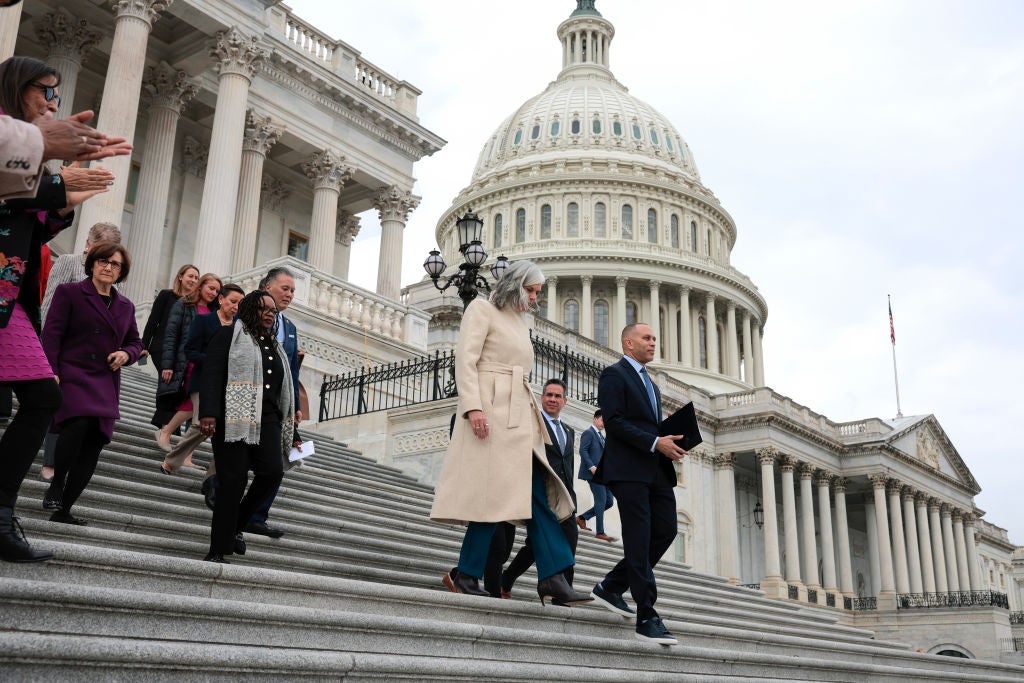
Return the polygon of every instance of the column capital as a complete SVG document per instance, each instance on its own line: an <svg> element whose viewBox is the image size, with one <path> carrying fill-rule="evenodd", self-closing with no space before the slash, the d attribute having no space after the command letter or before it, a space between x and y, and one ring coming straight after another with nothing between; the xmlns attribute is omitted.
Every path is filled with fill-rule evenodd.
<svg viewBox="0 0 1024 683"><path fill-rule="evenodd" d="M131 17L139 19L151 26L160 18L160 13L172 4L173 0L115 0L113 7L116 18Z"/></svg>
<svg viewBox="0 0 1024 683"><path fill-rule="evenodd" d="M186 135L183 140L182 153L182 166L184 171L200 178L204 178L208 159L209 150L207 146L191 136Z"/></svg>
<svg viewBox="0 0 1024 683"><path fill-rule="evenodd" d="M942 504L938 498L932 497L927 498L927 504L929 513L934 510L937 511L939 510Z"/></svg>
<svg viewBox="0 0 1024 683"><path fill-rule="evenodd" d="M848 480L844 477L840 476L836 476L833 482L833 490L837 493L845 493Z"/></svg>
<svg viewBox="0 0 1024 683"><path fill-rule="evenodd" d="M835 475L825 470L818 470L815 475L814 480L815 485L822 487L828 487L835 478Z"/></svg>
<svg viewBox="0 0 1024 683"><path fill-rule="evenodd" d="M798 463L798 459L794 456L786 454L780 455L780 468L782 472L787 472L792 473Z"/></svg>
<svg viewBox="0 0 1024 683"><path fill-rule="evenodd" d="M689 285L681 285L678 287L680 296L688 296L692 289Z"/></svg>
<svg viewBox="0 0 1024 683"><path fill-rule="evenodd" d="M901 497L904 502L914 501L917 492L910 486L903 486L901 493Z"/></svg>
<svg viewBox="0 0 1024 683"><path fill-rule="evenodd" d="M868 474L868 478L871 482L874 489L880 489L885 487L887 482L889 479L888 475L881 473Z"/></svg>
<svg viewBox="0 0 1024 683"><path fill-rule="evenodd" d="M974 514L969 512L963 512L963 521L965 526L972 527L976 527L976 518Z"/></svg>
<svg viewBox="0 0 1024 683"><path fill-rule="evenodd" d="M779 455L777 449L773 446L768 446L762 447L755 450L756 455L760 464L762 465L767 464L774 464Z"/></svg>
<svg viewBox="0 0 1024 683"><path fill-rule="evenodd" d="M591 286L593 282L594 276L589 274L581 275L581 281L582 285L587 286Z"/></svg>
<svg viewBox="0 0 1024 683"><path fill-rule="evenodd" d="M659 291L661 285L661 281L657 280L649 280L648 285L651 292Z"/></svg>
<svg viewBox="0 0 1024 683"><path fill-rule="evenodd" d="M800 480L812 480L817 470L812 464L808 463L802 463L800 467Z"/></svg>
<svg viewBox="0 0 1024 683"><path fill-rule="evenodd" d="M914 494L915 503L917 507L927 507L929 499L929 495L919 491Z"/></svg>
<svg viewBox="0 0 1024 683"><path fill-rule="evenodd" d="M886 484L886 490L889 495L898 494L902 491L903 485L899 480L895 479L889 479Z"/></svg>
<svg viewBox="0 0 1024 683"><path fill-rule="evenodd" d="M336 241L346 247L350 246L353 240L361 228L360 217L352 214L347 211L341 210L338 212L335 237Z"/></svg>
<svg viewBox="0 0 1024 683"><path fill-rule="evenodd" d="M953 508L951 513L952 519L954 523L961 522L962 524L965 514L963 511L958 508Z"/></svg>
<svg viewBox="0 0 1024 683"><path fill-rule="evenodd" d="M86 20L77 20L62 11L44 14L35 24L35 32L37 40L47 48L48 54L51 58L59 55L80 63L103 37L103 33L92 29Z"/></svg>
<svg viewBox="0 0 1024 683"><path fill-rule="evenodd" d="M277 122L270 116L257 114L252 108L246 111L246 118L243 142L243 151L253 151L265 156L269 151L279 140L285 129L284 125Z"/></svg>
<svg viewBox="0 0 1024 683"><path fill-rule="evenodd" d="M629 278L626 276L616 276L615 280L618 287L624 287L628 284Z"/></svg>
<svg viewBox="0 0 1024 683"><path fill-rule="evenodd" d="M721 470L726 469L731 470L734 468L735 460L735 454L730 452L722 453L714 457L714 466L715 470Z"/></svg>
<svg viewBox="0 0 1024 683"><path fill-rule="evenodd" d="M705 299L706 303L710 306L715 304L716 299L716 295L710 291L705 294Z"/></svg>
<svg viewBox="0 0 1024 683"><path fill-rule="evenodd" d="M557 288L558 280L559 280L558 276L553 275L549 276L545 276L545 284L552 286Z"/></svg>
<svg viewBox="0 0 1024 683"><path fill-rule="evenodd" d="M186 72L175 69L164 61L157 65L146 69L143 80L142 91L149 101L151 106L169 109L179 114L188 103L194 98L198 91L197 87Z"/></svg>
<svg viewBox="0 0 1024 683"><path fill-rule="evenodd" d="M730 311L735 312L735 311L737 307L736 302L730 299L726 301L726 307L727 311Z"/></svg>
<svg viewBox="0 0 1024 683"><path fill-rule="evenodd" d="M944 502L940 504L940 513L942 517L951 517L952 512L953 508L949 503Z"/></svg>
<svg viewBox="0 0 1024 683"><path fill-rule="evenodd" d="M269 175L264 175L261 184L261 200L265 206L272 211L278 211L282 204L291 196L291 190L283 182Z"/></svg>
<svg viewBox="0 0 1024 683"><path fill-rule="evenodd" d="M314 190L321 189L328 189L338 192L351 176L353 169L345 164L345 157L329 149L314 153L311 159L302 165L303 171L313 182Z"/></svg>
<svg viewBox="0 0 1024 683"><path fill-rule="evenodd" d="M214 42L209 51L210 56L218 60L216 67L220 76L231 74L239 75L251 80L255 75L256 71L268 54L267 50L259 45L258 38L254 36L248 37L243 34L234 26L227 30L218 32Z"/></svg>
<svg viewBox="0 0 1024 683"><path fill-rule="evenodd" d="M404 225L407 221L409 213L419 206L421 198L414 194L395 185L380 187L375 195L373 205L378 211L380 220L400 221Z"/></svg>

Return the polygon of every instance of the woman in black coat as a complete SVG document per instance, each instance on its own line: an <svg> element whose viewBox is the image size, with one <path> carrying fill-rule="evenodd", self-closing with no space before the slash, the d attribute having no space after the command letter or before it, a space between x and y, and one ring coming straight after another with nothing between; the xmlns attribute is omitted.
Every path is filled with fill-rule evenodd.
<svg viewBox="0 0 1024 683"><path fill-rule="evenodd" d="M171 289L165 289L159 292L153 302L151 310L142 335L143 355L151 357L158 373L161 367L161 360L167 320L174 303L196 289L201 274L197 267L191 264L185 264L179 268ZM156 408L151 421L154 427L163 428L175 414L177 406L180 402L180 395L169 387L162 395L159 376L156 402Z"/></svg>

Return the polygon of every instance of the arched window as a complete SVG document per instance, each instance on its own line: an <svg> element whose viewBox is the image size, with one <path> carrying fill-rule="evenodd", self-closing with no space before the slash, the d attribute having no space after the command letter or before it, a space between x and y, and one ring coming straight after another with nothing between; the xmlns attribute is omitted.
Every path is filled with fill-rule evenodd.
<svg viewBox="0 0 1024 683"><path fill-rule="evenodd" d="M544 204L541 208L541 239L551 239L552 235L551 225L552 223L552 210L550 204Z"/></svg>
<svg viewBox="0 0 1024 683"><path fill-rule="evenodd" d="M666 320L667 319L666 312L664 308L659 307L658 313L659 327L660 333L662 336L662 342L657 345L659 355L663 360L668 358L668 345L664 342L668 339Z"/></svg>
<svg viewBox="0 0 1024 683"><path fill-rule="evenodd" d="M548 303L546 299L538 302L538 314L541 318L548 319Z"/></svg>
<svg viewBox="0 0 1024 683"><path fill-rule="evenodd" d="M579 135L581 128L581 124L578 118L574 118L571 123L571 133L574 135Z"/></svg>
<svg viewBox="0 0 1024 683"><path fill-rule="evenodd" d="M551 137L555 137L558 136L560 128L560 124L557 119L551 122L550 133Z"/></svg>
<svg viewBox="0 0 1024 683"><path fill-rule="evenodd" d="M526 230L526 216L525 209L519 208L516 213L516 243L520 243L525 242Z"/></svg>
<svg viewBox="0 0 1024 683"><path fill-rule="evenodd" d="M535 140L539 137L540 131L540 124L535 124L531 131L531 139Z"/></svg>
<svg viewBox="0 0 1024 683"><path fill-rule="evenodd" d="M603 238L607 236L606 219L606 207L604 203L600 202L595 204L594 216L595 222L595 237L599 238Z"/></svg>
<svg viewBox="0 0 1024 683"><path fill-rule="evenodd" d="M602 129L601 120L598 118L594 118L592 122L592 131L594 135L600 134Z"/></svg>
<svg viewBox="0 0 1024 683"><path fill-rule="evenodd" d="M720 373L726 372L725 371L726 360L728 355L727 348L727 337L724 325L716 321L716 327L718 334L718 367L713 369Z"/></svg>
<svg viewBox="0 0 1024 683"><path fill-rule="evenodd" d="M521 142L523 134L523 129L519 128L516 132L514 138L514 145L518 146Z"/></svg>
<svg viewBox="0 0 1024 683"><path fill-rule="evenodd" d="M628 301L626 304L626 324L629 325L637 323L638 313L637 315L638 309L636 302Z"/></svg>
<svg viewBox="0 0 1024 683"><path fill-rule="evenodd" d="M602 300L597 300L594 304L594 341L602 345L607 346L609 342L609 307L606 301Z"/></svg>
<svg viewBox="0 0 1024 683"><path fill-rule="evenodd" d="M640 127L637 123L632 123L632 132L634 139L638 140L642 140L642 135Z"/></svg>
<svg viewBox="0 0 1024 683"><path fill-rule="evenodd" d="M709 228L706 232L705 253L706 256L710 256L711 252L711 231Z"/></svg>
<svg viewBox="0 0 1024 683"><path fill-rule="evenodd" d="M649 129L649 133L651 140L654 145L659 145L657 133L653 127Z"/></svg>
<svg viewBox="0 0 1024 683"><path fill-rule="evenodd" d="M665 136L666 145L669 151L672 152L674 151L672 141L671 135L667 134Z"/></svg>
<svg viewBox="0 0 1024 683"><path fill-rule="evenodd" d="M493 238L493 246L496 248L501 247L502 242L503 214L497 214L494 219Z"/></svg>
<svg viewBox="0 0 1024 683"><path fill-rule="evenodd" d="M650 243L658 243L658 234L657 213L655 209L652 208L648 210L647 217L647 241Z"/></svg>
<svg viewBox="0 0 1024 683"><path fill-rule="evenodd" d="M691 221L690 226L690 235L689 239L691 252L697 253L697 225L695 221Z"/></svg>
<svg viewBox="0 0 1024 683"><path fill-rule="evenodd" d="M574 332L579 333L579 305L577 301L570 299L565 302L563 308L563 325Z"/></svg>
<svg viewBox="0 0 1024 683"><path fill-rule="evenodd" d="M706 322L704 316L698 316L698 339L699 361L699 367L707 369L708 365L707 348L707 331Z"/></svg>
<svg viewBox="0 0 1024 683"><path fill-rule="evenodd" d="M613 135L618 136L616 137L621 137L623 133L622 125L620 121L616 120L613 123Z"/></svg>
<svg viewBox="0 0 1024 683"><path fill-rule="evenodd" d="M670 219L670 239L671 247L677 249L679 248L679 220L677 215L673 214Z"/></svg>
<svg viewBox="0 0 1024 683"><path fill-rule="evenodd" d="M626 204L622 206L621 212L622 234L622 238L626 240L633 240L633 210L631 205Z"/></svg>
<svg viewBox="0 0 1024 683"><path fill-rule="evenodd" d="M567 205L567 237L579 237L579 208L577 203L572 202Z"/></svg>

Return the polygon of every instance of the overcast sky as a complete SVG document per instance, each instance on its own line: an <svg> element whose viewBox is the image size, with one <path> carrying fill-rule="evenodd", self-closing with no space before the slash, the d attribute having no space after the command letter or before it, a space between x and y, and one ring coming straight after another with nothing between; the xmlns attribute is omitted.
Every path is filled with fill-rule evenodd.
<svg viewBox="0 0 1024 683"><path fill-rule="evenodd" d="M1020 204L1024 174L1024 3L1014 0L861 0L850 2L731 0L598 0L596 7L617 29L609 53L612 72L632 93L666 115L688 142L704 181L734 218L739 232L731 263L754 280L769 304L764 344L767 385L835 421L894 417L897 412L885 295L892 294L903 415L934 413L983 488L975 502L1018 543L1024 543L1024 459L1015 427L1024 426L1024 373L1021 271L1024 242ZM575 9L574 0L518 0L514 2L379 0L374 3L289 0L298 15L361 51L364 58L422 90L417 110L422 124L448 141L446 148L415 165L416 193L424 198L406 227L402 285L421 279L423 258L435 242L435 222L470 178L479 150L500 122L557 76L562 60L555 27ZM353 247L351 280L374 289L380 232L374 212L367 212Z"/></svg>

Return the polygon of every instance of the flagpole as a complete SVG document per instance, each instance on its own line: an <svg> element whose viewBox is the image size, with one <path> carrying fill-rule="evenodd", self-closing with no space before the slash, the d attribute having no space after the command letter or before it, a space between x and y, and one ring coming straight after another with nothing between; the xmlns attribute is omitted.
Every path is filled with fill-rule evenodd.
<svg viewBox="0 0 1024 683"><path fill-rule="evenodd" d="M891 340L895 388L897 407L897 418L902 418L903 416L901 409L900 401L898 377L895 349L895 338L894 325L891 304L891 295L887 295L888 301L890 328L890 336Z"/></svg>

